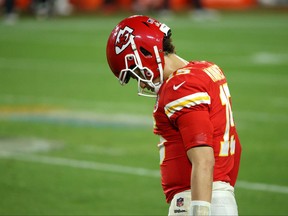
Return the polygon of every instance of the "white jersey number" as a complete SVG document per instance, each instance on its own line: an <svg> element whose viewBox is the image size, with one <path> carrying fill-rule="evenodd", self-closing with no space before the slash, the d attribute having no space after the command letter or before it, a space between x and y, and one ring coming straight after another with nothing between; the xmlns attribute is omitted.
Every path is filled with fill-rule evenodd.
<svg viewBox="0 0 288 216"><path fill-rule="evenodd" d="M230 100L229 100L231 96L229 90L227 83L226 83L220 86L220 97L222 105L225 106L226 112L226 123L225 132L223 137L223 141L221 142L220 153L219 151L219 156L228 156L229 154L229 149L232 156L235 152L235 140L234 135L230 136L230 128L233 127L234 127L234 122L231 107Z"/></svg>

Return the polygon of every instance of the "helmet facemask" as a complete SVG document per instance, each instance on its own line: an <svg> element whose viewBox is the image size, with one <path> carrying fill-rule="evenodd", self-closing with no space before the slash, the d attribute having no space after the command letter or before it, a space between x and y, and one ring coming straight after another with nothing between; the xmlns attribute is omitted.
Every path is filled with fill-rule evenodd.
<svg viewBox="0 0 288 216"><path fill-rule="evenodd" d="M157 65L157 69L159 72L159 81L155 83L153 81L155 78L155 74L152 70L147 67L144 67L143 65L137 49L134 41L132 37L130 38L133 52L133 54L127 54L125 57L125 69L122 69L120 73L118 78L121 85L126 85L129 81L131 76L137 79L138 85L138 96L156 97L160 87L163 82L163 66L159 53L157 45L153 47L155 57ZM149 88L142 88L140 83L144 83Z"/></svg>

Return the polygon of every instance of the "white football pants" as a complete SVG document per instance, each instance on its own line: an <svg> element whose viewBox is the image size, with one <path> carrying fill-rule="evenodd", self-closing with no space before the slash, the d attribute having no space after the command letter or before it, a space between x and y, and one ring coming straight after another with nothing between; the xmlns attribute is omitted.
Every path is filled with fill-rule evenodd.
<svg viewBox="0 0 288 216"><path fill-rule="evenodd" d="M216 215L221 216L237 216L238 214L237 204L235 198L234 193L234 189L230 184L223 182L218 181L213 183L212 199L211 206L211 214L212 216ZM182 192L175 195L172 200L170 204L168 216L184 216L191 215L190 210L191 196L191 192L192 191L189 190Z"/></svg>

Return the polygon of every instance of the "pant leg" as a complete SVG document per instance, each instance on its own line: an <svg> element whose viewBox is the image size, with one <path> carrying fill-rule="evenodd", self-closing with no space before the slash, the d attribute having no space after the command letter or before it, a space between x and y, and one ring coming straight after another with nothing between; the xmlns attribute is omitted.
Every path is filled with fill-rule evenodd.
<svg viewBox="0 0 288 216"><path fill-rule="evenodd" d="M15 0L5 0L4 4L5 8L5 13L8 14L13 13L14 12Z"/></svg>
<svg viewBox="0 0 288 216"><path fill-rule="evenodd" d="M214 182L213 185L212 197L211 206L211 215L221 216L226 215L233 216L237 216L238 214L238 209L234 193L234 186L233 188L230 184L223 182Z"/></svg>

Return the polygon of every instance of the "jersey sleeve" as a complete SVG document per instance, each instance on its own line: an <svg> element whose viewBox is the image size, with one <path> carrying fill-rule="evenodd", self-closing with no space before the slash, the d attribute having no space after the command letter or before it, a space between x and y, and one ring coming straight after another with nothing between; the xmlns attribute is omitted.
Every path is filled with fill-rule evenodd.
<svg viewBox="0 0 288 216"><path fill-rule="evenodd" d="M213 126L210 120L208 111L192 111L184 114L180 116L177 120L177 126L181 134L183 140L184 146L186 151L193 147L207 145L212 147L213 143Z"/></svg>

